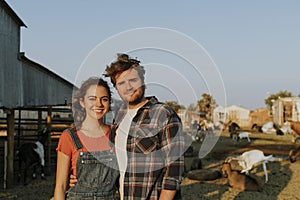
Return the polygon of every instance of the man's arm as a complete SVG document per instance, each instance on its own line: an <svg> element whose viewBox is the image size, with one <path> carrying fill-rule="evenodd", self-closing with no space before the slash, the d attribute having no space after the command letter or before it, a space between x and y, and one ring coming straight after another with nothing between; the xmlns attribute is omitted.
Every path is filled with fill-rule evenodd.
<svg viewBox="0 0 300 200"><path fill-rule="evenodd" d="M162 189L160 199L173 199L179 189L180 191L180 184L182 180L182 177L184 169L184 159L183 155L185 146L183 133L182 130L182 126L180 118L173 112L168 118L166 124L163 131L161 143L162 149L165 153L166 158L166 162L165 173L163 178Z"/></svg>

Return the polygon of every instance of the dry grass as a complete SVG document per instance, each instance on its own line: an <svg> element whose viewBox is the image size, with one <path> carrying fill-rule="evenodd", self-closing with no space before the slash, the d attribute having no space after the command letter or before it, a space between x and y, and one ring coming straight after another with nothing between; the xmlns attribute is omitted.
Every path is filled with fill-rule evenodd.
<svg viewBox="0 0 300 200"><path fill-rule="evenodd" d="M235 189L230 188L227 183L227 179L222 178L212 181L196 181L185 178L182 184L182 192L184 200L212 199L231 200L246 199L244 200L263 199L270 200L274 199L283 200L292 199L290 200L300 199L300 160L292 164L287 160L289 151L293 147L297 146L291 142L291 136L278 136L274 134L264 134L255 132L250 135L251 139L251 144L245 139L235 144L229 137L229 133L222 133L217 143L208 155L202 159L203 168L219 169L221 165L227 156L239 155L247 150L256 149L262 150L266 156L267 155L271 154L276 157L282 158L282 161L271 162L267 164L267 168L269 176L269 182L264 184L264 173L261 165L251 171L251 175L258 180L263 187L263 192L241 192ZM188 169L193 158L186 158L186 165ZM198 150L201 146L201 143L192 143L193 147ZM233 163L236 169L240 169L237 163Z"/></svg>

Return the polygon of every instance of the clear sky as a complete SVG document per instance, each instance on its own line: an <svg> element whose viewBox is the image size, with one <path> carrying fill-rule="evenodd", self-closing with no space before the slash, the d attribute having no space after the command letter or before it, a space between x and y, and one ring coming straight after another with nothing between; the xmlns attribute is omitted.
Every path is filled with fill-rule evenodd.
<svg viewBox="0 0 300 200"><path fill-rule="evenodd" d="M133 29L147 27L158 27L175 31L188 37L203 47L213 61L220 75L225 88L226 100L226 105L236 104L251 109L265 107L264 100L269 94L287 90L296 95L300 95L300 0L264 0L240 1L236 0L218 1L173 1L169 0L163 1L107 1L91 0L87 1L71 0L60 1L56 0L49 1L31 0L22 1L18 0L5 0L29 28L22 28L21 35L21 49L29 59L39 63L71 82L75 83L82 65L95 47L113 36ZM158 96L160 100L179 100L180 104L188 105L201 98L201 94L210 91L205 87L219 81L217 76L202 74L204 80L194 78L192 69L180 56L176 56L156 50L133 51L132 55L137 57L150 68L156 63L153 71L159 67L163 69L169 69L177 65L171 72L162 76L151 75L151 78L155 76L157 80L151 80L150 92ZM161 90L155 86L154 81L164 80L164 86L170 90ZM190 55L200 53L195 50L187 48L185 53ZM190 85L193 91L187 90L185 84ZM110 55L110 59L115 58L115 55ZM195 92L196 98L191 98ZM182 84L181 77L186 83ZM98 71L103 72L104 68Z"/></svg>

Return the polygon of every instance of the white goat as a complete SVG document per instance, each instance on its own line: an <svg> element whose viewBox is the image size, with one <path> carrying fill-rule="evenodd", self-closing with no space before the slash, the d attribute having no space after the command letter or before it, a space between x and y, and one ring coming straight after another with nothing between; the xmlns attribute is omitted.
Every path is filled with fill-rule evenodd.
<svg viewBox="0 0 300 200"><path fill-rule="evenodd" d="M251 150L245 152L240 156L239 156L236 158L231 158L227 159L226 158L227 162L231 160L237 160L239 165L243 168L241 172L242 173L246 172L244 173L248 174L250 170L260 164L262 164L265 175L265 182L268 182L268 177L266 165L269 161L275 161L275 159L272 155L266 156L264 156L264 154L262 151L258 150Z"/></svg>
<svg viewBox="0 0 300 200"><path fill-rule="evenodd" d="M242 132L238 134L239 139L246 138L247 138L248 142L252 142L251 141L249 137L249 135L252 133L248 132Z"/></svg>

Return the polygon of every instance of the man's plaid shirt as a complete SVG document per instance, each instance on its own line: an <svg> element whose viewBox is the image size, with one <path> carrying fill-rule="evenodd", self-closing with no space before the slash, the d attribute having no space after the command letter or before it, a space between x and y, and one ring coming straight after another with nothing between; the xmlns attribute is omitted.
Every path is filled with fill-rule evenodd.
<svg viewBox="0 0 300 200"><path fill-rule="evenodd" d="M145 105L139 109L136 115L133 119L130 128L127 141L127 155L128 159L127 168L124 181L124 199L158 199L160 194L161 189L174 190L180 191L180 185L184 168L184 160L183 156L184 146L184 138L182 132L182 126L181 121L177 114L168 106L159 102L155 97L150 97ZM117 113L112 129L114 134L127 111L127 107L124 104Z"/></svg>

